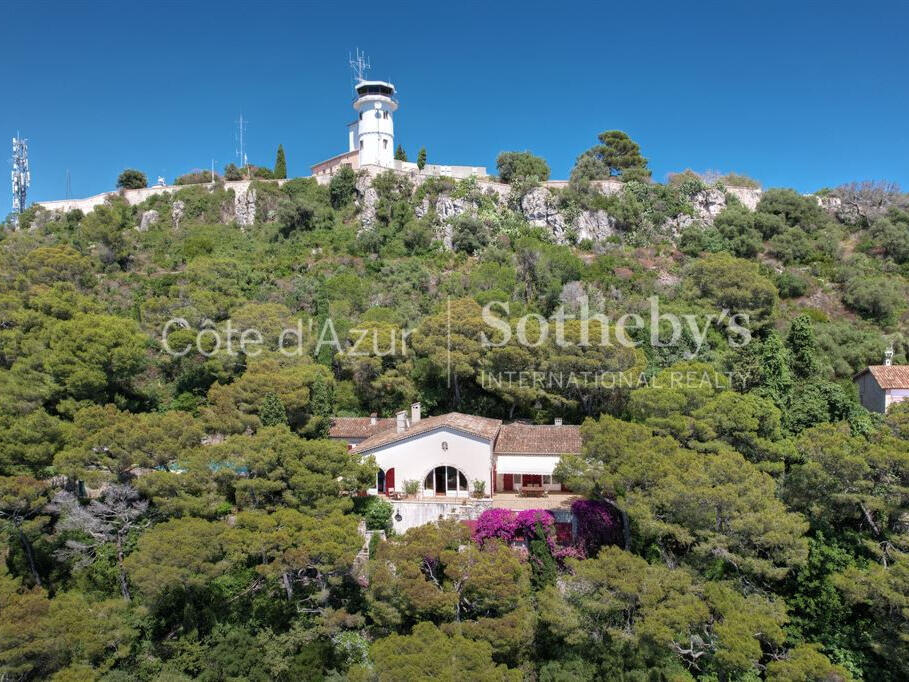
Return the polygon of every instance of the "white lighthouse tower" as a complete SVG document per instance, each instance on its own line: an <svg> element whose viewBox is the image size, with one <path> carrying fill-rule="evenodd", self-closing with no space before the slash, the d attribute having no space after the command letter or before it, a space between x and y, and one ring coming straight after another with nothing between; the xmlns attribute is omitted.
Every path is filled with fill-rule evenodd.
<svg viewBox="0 0 909 682"><path fill-rule="evenodd" d="M348 126L349 152L359 151L359 166L374 165L390 168L394 166L394 135L393 114L398 108L394 84L387 82L367 79L366 75L369 65L363 54L357 51L356 59L350 61L358 82L355 86L356 96L353 103L353 107L357 113L357 119Z"/></svg>

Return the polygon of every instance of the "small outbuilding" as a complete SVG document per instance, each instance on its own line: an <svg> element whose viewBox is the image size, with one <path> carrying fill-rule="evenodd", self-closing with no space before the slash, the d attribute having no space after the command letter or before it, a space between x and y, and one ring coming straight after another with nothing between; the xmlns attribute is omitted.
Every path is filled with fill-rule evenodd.
<svg viewBox="0 0 909 682"><path fill-rule="evenodd" d="M853 380L857 385L861 404L870 411L885 413L889 408L893 404L909 398L909 365L895 365L889 364L889 354L887 364L870 366L853 376Z"/></svg>

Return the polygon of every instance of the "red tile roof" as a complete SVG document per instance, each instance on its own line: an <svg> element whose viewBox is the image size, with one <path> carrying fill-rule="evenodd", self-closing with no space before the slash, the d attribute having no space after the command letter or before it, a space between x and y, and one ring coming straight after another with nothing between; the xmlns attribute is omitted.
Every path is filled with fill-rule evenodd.
<svg viewBox="0 0 909 682"><path fill-rule="evenodd" d="M381 418L376 420L376 424L371 424L371 417L336 417L332 419L328 437L335 438L349 439L360 438L365 439L375 434L395 427L395 418Z"/></svg>
<svg viewBox="0 0 909 682"><path fill-rule="evenodd" d="M364 452L423 433L444 427L478 436L489 441L494 440L502 423L501 420L453 412L447 414L423 418L418 422L410 426L402 432L398 433L394 425L390 429L371 436L354 447L355 452Z"/></svg>
<svg viewBox="0 0 909 682"><path fill-rule="evenodd" d="M495 454L537 454L544 455L579 454L581 450L581 442L580 427L571 425L533 425L516 423L501 426L494 450Z"/></svg>
<svg viewBox="0 0 909 682"><path fill-rule="evenodd" d="M909 365L878 365L876 366L870 366L853 377L855 379L863 375L869 371L882 389L909 389Z"/></svg>

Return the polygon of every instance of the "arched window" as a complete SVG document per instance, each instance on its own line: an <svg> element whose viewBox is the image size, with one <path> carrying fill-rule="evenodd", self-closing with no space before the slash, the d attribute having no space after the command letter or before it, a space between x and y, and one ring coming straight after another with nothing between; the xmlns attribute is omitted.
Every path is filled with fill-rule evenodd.
<svg viewBox="0 0 909 682"><path fill-rule="evenodd" d="M438 466L431 470L427 475L424 481L424 494L431 495L443 495L463 493L468 493L468 482L466 477L463 472L456 468L451 466Z"/></svg>

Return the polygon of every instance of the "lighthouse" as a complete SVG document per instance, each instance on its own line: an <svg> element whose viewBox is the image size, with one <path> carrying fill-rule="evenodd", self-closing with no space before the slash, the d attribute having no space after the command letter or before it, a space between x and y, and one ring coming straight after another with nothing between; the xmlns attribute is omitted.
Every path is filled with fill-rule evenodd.
<svg viewBox="0 0 909 682"><path fill-rule="evenodd" d="M349 152L359 151L359 166L374 165L389 168L394 166L394 133L393 116L398 107L394 85L388 82L373 80L362 80L355 85L356 96L352 105L358 117L348 126Z"/></svg>
<svg viewBox="0 0 909 682"><path fill-rule="evenodd" d="M359 166L375 165L390 168L394 165L394 138L393 115L398 105L395 95L395 86L387 81L367 80L366 74L370 66L365 56L358 49L355 58L349 59L356 81L353 107L358 116L348 127L349 153L358 152Z"/></svg>
<svg viewBox="0 0 909 682"><path fill-rule="evenodd" d="M412 162L395 159L394 115L398 108L395 85L387 81L370 79L366 76L370 66L365 55L359 50L348 60L353 71L355 96L352 105L356 114L354 120L347 125L348 151L312 165L312 176L322 184L330 182L332 176L344 167L375 174L388 170L415 176L444 176L456 178L483 177L487 175L485 167L444 165L436 163L418 165Z"/></svg>

